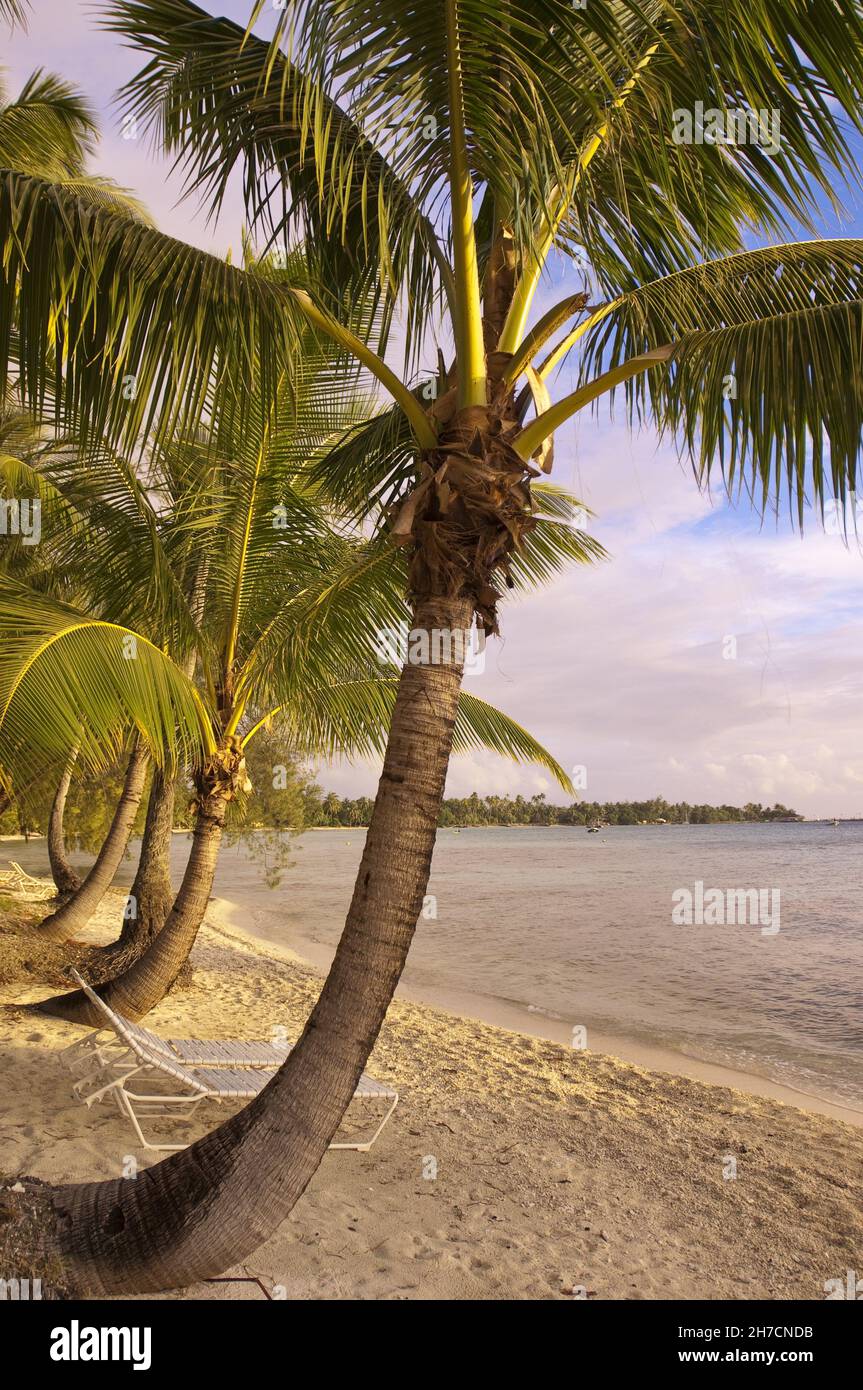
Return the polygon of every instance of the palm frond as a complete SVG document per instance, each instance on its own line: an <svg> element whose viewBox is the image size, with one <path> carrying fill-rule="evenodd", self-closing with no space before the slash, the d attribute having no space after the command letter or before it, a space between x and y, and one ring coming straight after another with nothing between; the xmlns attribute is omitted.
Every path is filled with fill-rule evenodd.
<svg viewBox="0 0 863 1390"><path fill-rule="evenodd" d="M401 410L393 405L349 427L309 469L310 481L322 490L347 517L362 522L373 516L382 525L384 520L383 507L405 488L417 473L417 454L409 423Z"/></svg>
<svg viewBox="0 0 863 1390"><path fill-rule="evenodd" d="M263 399L269 400L305 328L305 319L287 287L227 264L113 210L93 207L57 185L7 172L0 179L0 391L8 378L13 324L18 330L16 365L23 399L42 415L48 388L57 390L56 425L132 447L145 433L156 443L197 423L205 403L232 418L235 430L243 430L250 399L243 382L257 372Z"/></svg>
<svg viewBox="0 0 863 1390"><path fill-rule="evenodd" d="M529 590L548 583L572 564L590 564L608 558L604 547L583 528L591 514L571 492L550 482L533 482L531 492L535 509L533 527L526 529L521 545L510 557L510 575L515 591Z"/></svg>
<svg viewBox="0 0 863 1390"><path fill-rule="evenodd" d="M387 330L397 294L404 292L408 313L408 341L412 343L451 274L434 228L390 163L336 99L319 93L313 120L298 100L304 90L304 75L283 55L270 73L267 43L251 36L244 44L244 29L224 18L214 18L189 0L111 0L102 23L151 58L122 91L123 110L149 126L158 144L175 155L186 176L187 191L204 197L213 216L218 213L235 169L242 167L244 199L252 227L262 231L268 242L284 249L295 236L315 247L322 261L320 279L336 300L349 283L377 282L386 290L383 329Z"/></svg>
<svg viewBox="0 0 863 1390"><path fill-rule="evenodd" d="M620 89L645 53L651 54L625 104L606 107L603 142L575 184L571 209L561 231L561 243L577 250L609 295L698 261L743 249L743 229L749 224L776 236L798 222L811 227L818 214L819 195L835 202L840 179L856 179L856 161L848 142L848 131L863 121L863 11L856 0L788 6L785 0L716 0L646 0L642 5L615 6L623 34L623 57L598 55ZM716 142L708 124L707 139L695 129L697 112L719 112L734 133L744 121L744 136ZM560 146L561 158L576 162L578 149ZM691 140L680 124L688 118L693 131Z"/></svg>
<svg viewBox="0 0 863 1390"><path fill-rule="evenodd" d="M275 80L276 45L284 39L291 57L307 75L306 89L299 94L301 112L311 125L320 90L332 86L350 93L352 115L389 157L399 175L423 205L438 209L449 166L452 133L446 15L447 5L454 3L469 163L474 185L488 187L511 216L516 240L526 244L532 233L525 210L546 204L551 188L565 179L565 165L558 153L561 130L577 141L590 108L598 117L604 95L613 91L613 74L602 68L598 52L616 52L620 46L617 6L591 5L577 9L563 0L511 1L498 7L483 0L436 0L420 7L409 0L390 0L385 23L360 0L323 0L310 13L293 1L278 15L272 50ZM257 0L252 19L262 14L265 0Z"/></svg>
<svg viewBox="0 0 863 1390"><path fill-rule="evenodd" d="M671 431L694 459L703 481L718 467L730 489L745 485L759 506L777 505L786 487L801 525L810 488L814 505L823 506L828 480L837 499L854 491L863 424L863 240L844 239L768 247L705 263L630 292L584 338L581 380L588 381L600 370L614 368L664 342L676 345L669 367L632 378L627 388L629 413L639 419L648 407L659 425Z"/></svg>
<svg viewBox="0 0 863 1390"><path fill-rule="evenodd" d="M83 763L98 769L111 759L130 726L144 738L156 763L198 762L213 747L212 722L195 687L162 651L128 628L93 619L5 577L0 577L0 763L13 774L34 765L52 766L80 740Z"/></svg>
<svg viewBox="0 0 863 1390"><path fill-rule="evenodd" d="M380 646L382 632L399 625L407 616L403 556L385 540L367 545L333 533L294 559L294 587L250 646L238 683L238 693L245 692L253 705L282 704L314 698L314 686L331 683L339 669L365 669Z"/></svg>
<svg viewBox="0 0 863 1390"><path fill-rule="evenodd" d="M298 712L288 709L277 711L281 726L295 745L307 754L320 756L377 757L384 753L398 687L398 678L383 674L378 676L347 680L320 686ZM539 765L547 770L567 792L573 791L569 777L552 755L518 723L489 703L462 690L459 696L453 743L454 754L486 749L519 763Z"/></svg>
<svg viewBox="0 0 863 1390"><path fill-rule="evenodd" d="M59 77L37 70L30 77L16 99L0 107L0 165L47 179L70 179L82 176L87 157L93 152L98 131L95 115L83 95L69 83Z"/></svg>
<svg viewBox="0 0 863 1390"><path fill-rule="evenodd" d="M130 190L119 184L112 178L96 174L82 174L76 177L54 180L67 192L87 206L116 212L151 227L155 225L146 205Z"/></svg>
<svg viewBox="0 0 863 1390"><path fill-rule="evenodd" d="M12 25L19 24L25 24L29 7L28 0L0 0L0 19L4 19Z"/></svg>
<svg viewBox="0 0 863 1390"><path fill-rule="evenodd" d="M520 763L538 765L547 770L567 793L575 794L569 776L548 751L525 729L500 710L466 691L460 691L453 747L455 753L484 748Z"/></svg>

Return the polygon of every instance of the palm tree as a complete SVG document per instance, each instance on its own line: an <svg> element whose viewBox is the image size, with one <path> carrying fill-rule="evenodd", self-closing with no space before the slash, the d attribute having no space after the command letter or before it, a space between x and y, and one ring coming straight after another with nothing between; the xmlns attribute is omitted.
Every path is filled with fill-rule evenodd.
<svg viewBox="0 0 863 1390"><path fill-rule="evenodd" d="M172 442L155 463L146 487L133 484L134 505L146 514L135 543L123 511L110 552L100 546L101 572L90 584L97 620L59 608L21 664L8 666L8 686L0 682L0 737L7 717L45 721L44 690L50 684L63 729L77 716L98 726L102 696L98 679L83 680L80 655L71 674L66 640L87 620L98 663L123 666L117 636L129 595L140 610L144 593L153 641L173 622L185 622L189 635L166 643L180 654L173 679L187 681L193 698L195 666L212 725L212 752L196 779L197 816L189 865L174 907L145 950L121 951L122 971L99 991L127 1017L137 1020L164 997L187 960L208 904L227 807L244 785L245 750L254 735L278 718L304 752L380 752L391 711L395 684L369 668L368 654L377 633L404 617L402 556L385 541L361 542L332 528L303 476L318 451L362 420L366 397L356 392L355 374L340 372L330 347L319 349L309 333L300 376L284 379L267 418L235 439L220 419L211 424L210 435ZM115 819L99 858L81 890L43 922L42 930L53 936L70 936L85 924L110 882L142 793L145 753L141 745L132 756ZM566 785L566 775L523 730L484 702L464 696L460 704L456 736L459 746L477 745L541 761ZM80 514L95 481L47 450L39 479L64 511L52 562L64 574L70 568L64 538L72 543L72 564L81 536L66 514ZM591 558L596 548L587 537L561 529L551 517L536 528L552 558ZM85 996L78 990L37 1006L74 1021L99 1023ZM17 632L30 596L0 587L0 629ZM23 741L4 742L4 760L10 765L32 754L26 733ZM87 553L92 558L92 531L115 514L106 507L88 514ZM166 597L153 606L146 584L161 566ZM203 584L188 606L182 599L190 563ZM153 493L171 499L164 516L148 500ZM136 645L142 634L121 626L124 643ZM164 818L165 806L157 796L154 815ZM192 662L185 660L184 642L192 641ZM112 454L104 451L99 483ZM128 483L128 470L120 463L122 485ZM147 551L148 534L160 555ZM176 618L166 617L179 598Z"/></svg>
<svg viewBox="0 0 863 1390"><path fill-rule="evenodd" d="M107 892L124 857L143 795L149 766L147 747L135 738L130 749L123 784L108 831L96 857L83 882L41 923L40 932L65 940L77 927L86 925ZM52 809L52 820L59 811L57 800L71 780L71 769L67 763L68 773L64 771ZM49 855L52 841L49 835Z"/></svg>
<svg viewBox="0 0 863 1390"><path fill-rule="evenodd" d="M815 505L853 488L863 409L861 358L861 242L811 240L746 251L741 226L772 235L799 219L810 222L815 200L853 166L842 127L863 121L863 13L857 0L791 7L771 0L664 0L573 7L568 0L388 0L375 8L356 0L287 3L271 47L182 0L113 0L107 22L149 55L128 96L141 115L150 113L197 188L217 207L232 169L242 162L250 215L279 239L298 227L330 257L329 290L367 261L387 317L401 297L409 309L409 359L419 362L431 313L443 306L455 351L431 408L382 360L382 339L357 341L339 322L338 299L283 287L277 304L212 270L198 254L130 228L121 218L82 209L60 191L8 174L0 191L0 230L9 258L0 291L0 330L21 298L23 338L17 361L28 396L36 395L56 316L70 327L63 385L94 425L121 437L188 407L209 380L222 385L230 338L258 347L273 382L298 312L355 354L394 399L390 418L410 430L411 476L390 498L389 531L409 552L414 629L464 630L476 614L496 632L499 583L530 522L530 490L557 427L622 384L631 411L674 431L704 482L718 466L730 487L748 486L761 505L788 490L801 517L808 487ZM426 885L457 709L461 664L405 664L398 687L380 784L344 934L305 1033L276 1077L252 1106L183 1153L149 1170L147 1184L85 1184L62 1190L63 1223L51 1247L94 1291L158 1288L211 1274L242 1258L274 1229L304 1190L347 1106L401 974ZM782 142L768 154L759 142L674 144L675 111L779 111ZM553 248L588 261L599 293L581 287L534 321L535 295ZM579 352L579 387L552 405L548 374L571 348ZM110 384L123 369L138 373L147 387L134 410L121 410ZM104 306L98 324L82 317L81 304ZM172 338L177 324L189 325L178 350ZM290 57L276 46L290 33Z"/></svg>

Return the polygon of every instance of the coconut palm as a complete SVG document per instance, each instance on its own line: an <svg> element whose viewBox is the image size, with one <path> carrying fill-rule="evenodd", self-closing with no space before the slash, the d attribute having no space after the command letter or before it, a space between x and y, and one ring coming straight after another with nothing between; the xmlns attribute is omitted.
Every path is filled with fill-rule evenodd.
<svg viewBox="0 0 863 1390"><path fill-rule="evenodd" d="M332 438L352 433L367 404L354 379L307 333L302 372L283 379L268 418L236 439L219 418L190 438L175 440L152 461L146 488L119 462L121 486L128 486L141 518L137 536L125 509L114 526L115 506L88 507L87 550L92 565L93 530L108 529L111 549L98 545L99 564L88 587L97 619L40 601L45 630L19 664L9 664L4 706L0 701L0 742L6 764L33 757L31 724L43 719L47 687L62 731L77 713L95 727L99 720L99 678L83 669L78 653L71 674L66 641L87 621L97 664L122 665L117 634L134 647L142 635L121 623L131 606L150 615L146 636L155 641L172 626L179 630L164 645L178 656L175 680L188 679L192 698L194 668L211 716L212 752L196 776L197 817L189 863L174 909L145 951L120 952L125 967L100 992L126 1016L138 1019L162 999L187 961L208 902L228 805L243 788L246 746L277 717L302 752L381 752L394 697L394 683L368 662L377 635L406 618L402 555L383 539L368 543L333 528L306 483L305 471ZM145 752L140 744L130 759L123 795L104 849L82 889L47 918L41 929L52 936L71 936L85 924L110 881L103 867L117 840L125 846L140 794ZM101 469L47 452L38 478L65 514L53 544L53 564L65 574L82 538L70 520L103 485L113 455L103 450ZM567 786L567 776L524 731L482 701L464 696L458 713L456 746L483 746L541 761ZM536 528L552 559L591 558L598 547L549 518ZM99 1022L85 996L76 991L38 1006L74 1021ZM17 631L31 597L0 586L0 630ZM162 568L165 597L151 600L152 574ZM201 591L185 603L185 577L192 568ZM153 495L170 500L163 514L149 499ZM154 814L164 816L164 803L157 795ZM10 718L15 736L5 737Z"/></svg>
<svg viewBox="0 0 863 1390"><path fill-rule="evenodd" d="M272 384L298 312L355 353L395 402L381 433L408 431L410 468L375 480L390 503L389 530L408 552L415 629L465 629L476 614L495 632L500 584L531 523L531 487L538 470L549 467L553 431L620 385L633 417L648 414L677 437L704 482L715 469L762 504L788 491L802 516L807 488L815 507L853 487L863 411L860 242L811 240L746 250L745 225L769 237L813 216L819 189L828 196L852 166L844 130L863 121L863 12L857 0L790 6L777 0L620 0L583 7L561 0L317 1L279 9L272 46L182 0L113 0L107 22L148 55L128 94L131 109L150 117L198 190L217 208L233 169L242 165L248 209L257 226L280 240L296 229L320 243L330 265L326 297L281 286L278 302L116 217L82 209L60 191L8 174L0 191L0 232L9 256L0 290L0 329L22 303L21 374L28 396L38 395L43 361L59 322L68 327L63 393L112 436L134 435L146 418L158 433L212 381L223 390L230 335L261 353ZM398 685L380 785L343 938L306 1030L279 1073L252 1106L186 1151L149 1171L147 1185L116 1182L62 1190L63 1224L50 1246L94 1290L155 1288L188 1281L235 1263L271 1233L304 1190L347 1106L403 969L427 880L463 674L458 661L405 665ZM339 321L338 293L366 262L379 288L384 324L400 299L408 307L409 361L420 363L432 316L443 310L454 350L432 407L382 360L382 338L356 340ZM759 141L674 143L675 113L707 109L779 112L782 140L769 152ZM575 284L560 303L537 316L537 292L553 250L589 263L593 287ZM575 348L580 379L576 390L551 403L550 371ZM112 383L127 369L147 386L134 411L121 409ZM80 311L95 301L103 310L96 323Z"/></svg>

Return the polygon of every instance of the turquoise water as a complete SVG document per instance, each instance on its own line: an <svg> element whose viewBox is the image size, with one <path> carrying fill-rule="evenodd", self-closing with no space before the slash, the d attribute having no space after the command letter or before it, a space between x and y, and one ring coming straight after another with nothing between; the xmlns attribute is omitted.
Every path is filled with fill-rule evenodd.
<svg viewBox="0 0 863 1390"><path fill-rule="evenodd" d="M437 918L421 919L405 979L418 991L426 987L466 991L512 1002L574 1025L596 1031L658 1044L863 1108L863 915L860 896L863 823L813 824L612 828L596 836L571 827L441 830L428 891L436 898ZM214 892L245 909L235 920L302 952L305 943L334 947L340 933L362 847L362 830L310 832L294 841L293 865L275 891L264 886L261 868L240 847L223 850ZM758 924L674 925L671 895L698 882L705 888L779 890L779 931L764 934ZM43 867L45 850L37 841L21 852L22 863ZM176 834L173 853L179 879L189 841ZM131 879L132 860L121 880Z"/></svg>

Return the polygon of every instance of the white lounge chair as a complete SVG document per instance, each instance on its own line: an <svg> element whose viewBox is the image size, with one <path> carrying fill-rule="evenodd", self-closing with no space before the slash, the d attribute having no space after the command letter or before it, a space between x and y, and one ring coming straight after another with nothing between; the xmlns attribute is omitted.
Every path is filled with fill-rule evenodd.
<svg viewBox="0 0 863 1390"><path fill-rule="evenodd" d="M164 1054L170 1061L184 1065L214 1067L268 1067L276 1070L284 1061L290 1048L288 1042L205 1040L161 1037L139 1023L135 1024L113 1011L73 967L68 967L65 972L82 990L96 1009L105 1016L106 1029L89 1034L66 1049L64 1055L68 1065L74 1070L77 1061L89 1054L117 1046L117 1021L121 1022L125 1029L145 1046Z"/></svg>
<svg viewBox="0 0 863 1390"><path fill-rule="evenodd" d="M0 876L0 888L12 893L27 901L47 901L57 896L57 889L52 881L36 878L30 875L15 861L10 861L11 869Z"/></svg>
<svg viewBox="0 0 863 1390"><path fill-rule="evenodd" d="M140 1119L192 1114L203 1101L249 1100L256 1096L273 1076L291 1049L287 1043L205 1041L192 1039L164 1039L113 1011L74 969L66 971L106 1019L107 1027L72 1044L61 1054L73 1073L81 1073L73 1085L73 1095L89 1107L110 1095L130 1121L143 1148L159 1151L175 1151L188 1145L150 1143L141 1130ZM354 1093L355 1100L388 1102L388 1108L370 1139L364 1142L333 1142L329 1148L369 1152L395 1109L399 1099L397 1091L363 1074ZM141 1085L157 1089L140 1090Z"/></svg>

